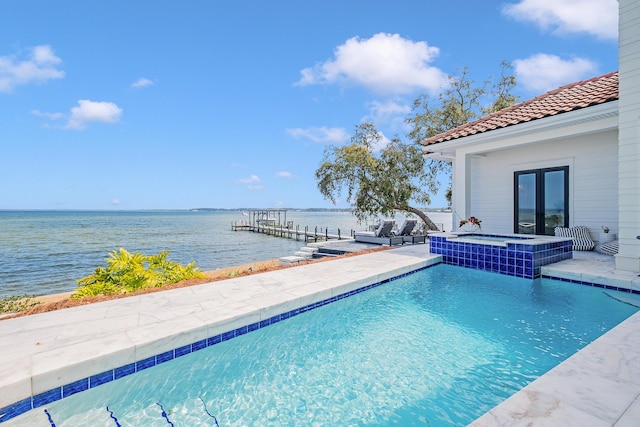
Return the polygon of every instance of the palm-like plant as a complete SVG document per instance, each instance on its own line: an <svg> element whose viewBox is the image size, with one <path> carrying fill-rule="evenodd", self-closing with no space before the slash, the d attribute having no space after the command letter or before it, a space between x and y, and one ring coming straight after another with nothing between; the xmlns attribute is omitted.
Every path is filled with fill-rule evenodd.
<svg viewBox="0 0 640 427"><path fill-rule="evenodd" d="M71 296L76 299L89 296L102 295L124 294L134 292L138 290L162 286L167 284L176 283L182 280L193 278L205 278L206 276L196 267L194 262L184 266L168 259L169 251L163 251L156 255L144 255L140 253L131 253L120 247L119 251L114 251L109 254L106 267L97 267L94 273L78 280L79 289Z"/></svg>

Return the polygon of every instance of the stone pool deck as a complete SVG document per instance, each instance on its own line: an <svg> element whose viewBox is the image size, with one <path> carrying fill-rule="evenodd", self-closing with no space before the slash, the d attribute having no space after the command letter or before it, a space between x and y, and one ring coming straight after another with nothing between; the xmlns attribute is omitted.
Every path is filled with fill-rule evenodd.
<svg viewBox="0 0 640 427"><path fill-rule="evenodd" d="M212 283L137 296L31 316L0 321L0 408L42 393L106 371L137 362L255 322L438 262L441 256L428 253L428 245L407 245L385 251L315 263ZM622 426L637 425L640 417L640 314L636 314L474 422L472 426L557 426L561 425ZM543 274L588 282L606 279L640 290L640 278L635 274L615 272L612 257L577 254L576 258L545 267ZM8 426L31 425L48 425L42 410L34 410L3 423Z"/></svg>

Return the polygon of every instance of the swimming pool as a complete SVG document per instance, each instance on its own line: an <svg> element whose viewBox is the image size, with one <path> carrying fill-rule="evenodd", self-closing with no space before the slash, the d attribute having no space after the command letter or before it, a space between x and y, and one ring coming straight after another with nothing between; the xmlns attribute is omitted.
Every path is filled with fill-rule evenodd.
<svg viewBox="0 0 640 427"><path fill-rule="evenodd" d="M445 265L438 265L212 346L36 409L42 426L191 425L363 425L465 425L638 310L610 297L601 289L544 279L533 281Z"/></svg>

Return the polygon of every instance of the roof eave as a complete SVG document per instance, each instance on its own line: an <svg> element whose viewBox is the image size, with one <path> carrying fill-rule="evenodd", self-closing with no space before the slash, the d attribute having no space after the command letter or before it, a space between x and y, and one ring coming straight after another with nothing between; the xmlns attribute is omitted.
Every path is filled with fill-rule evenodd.
<svg viewBox="0 0 640 427"><path fill-rule="evenodd" d="M605 120L618 116L618 100L605 103L564 113L546 117L501 128L487 131L450 140L430 144L423 147L425 157L436 159L454 158L456 150L467 148L499 140L506 140L525 135L534 135L546 131L566 128L589 122L595 122L603 119L603 126L596 131L605 131L617 127L617 121Z"/></svg>

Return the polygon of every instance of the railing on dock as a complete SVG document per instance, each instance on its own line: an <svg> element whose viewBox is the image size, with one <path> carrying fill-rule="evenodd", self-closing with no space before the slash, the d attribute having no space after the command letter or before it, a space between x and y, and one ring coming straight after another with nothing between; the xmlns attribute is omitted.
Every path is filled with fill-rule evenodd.
<svg viewBox="0 0 640 427"><path fill-rule="evenodd" d="M244 220L232 221L231 227L233 231L249 231L262 233L275 236L299 240L304 240L305 242L316 241L322 241L348 239L353 238L355 231L351 230L346 234L339 228L335 231L330 232L328 228L305 226L302 230L299 225L294 226L293 221L286 221L286 211L282 210L263 210L261 211L251 211L246 215L250 219ZM284 213L284 221L281 221L281 214ZM275 218L277 213L278 219Z"/></svg>

